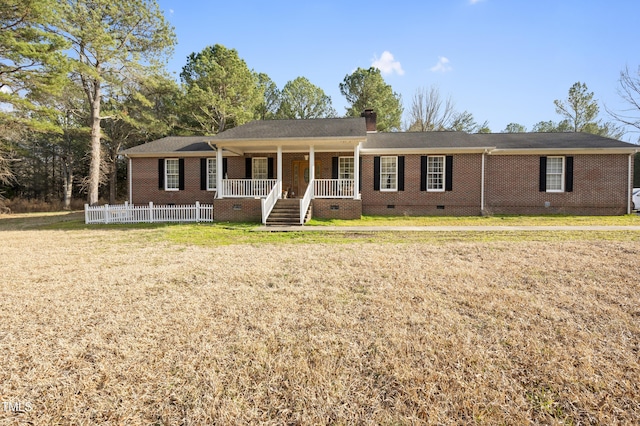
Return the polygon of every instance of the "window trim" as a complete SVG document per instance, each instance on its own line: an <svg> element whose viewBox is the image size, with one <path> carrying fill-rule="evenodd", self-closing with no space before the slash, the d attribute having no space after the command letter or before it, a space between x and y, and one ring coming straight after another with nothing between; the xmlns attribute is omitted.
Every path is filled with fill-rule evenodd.
<svg viewBox="0 0 640 426"><path fill-rule="evenodd" d="M446 190L446 155L427 155L425 175L425 188L427 192L445 192ZM442 180L442 188L429 188L429 180L430 170L429 159L431 158L440 158L442 161L442 171L438 174L441 174Z"/></svg>
<svg viewBox="0 0 640 426"><path fill-rule="evenodd" d="M341 156L339 157L338 158L338 179L354 179L355 177L355 157L353 156ZM341 160L344 159L350 159L351 161L351 172L350 170L351 177L342 177L344 173L343 172L342 162Z"/></svg>
<svg viewBox="0 0 640 426"><path fill-rule="evenodd" d="M180 163L179 158L164 158L164 191L180 191ZM169 188L168 183L169 172L168 163L170 161L175 161L177 166L177 174L171 174L171 176L176 176L177 180L176 181L176 188Z"/></svg>
<svg viewBox="0 0 640 426"><path fill-rule="evenodd" d="M380 192L398 192L398 156L380 156ZM383 159L393 158L395 163L395 169L394 173L395 177L395 186L392 188L385 188L383 184Z"/></svg>
<svg viewBox="0 0 640 426"><path fill-rule="evenodd" d="M268 157L252 157L252 161L251 176L252 179L268 179L269 177L269 162ZM265 176L267 177L261 178L257 178L255 177L256 165L256 160L264 160L265 164Z"/></svg>
<svg viewBox="0 0 640 426"><path fill-rule="evenodd" d="M217 158L213 158L209 157L211 158L207 158L207 168L206 191L216 191L217 189ZM212 164L216 169L216 171L213 173L210 172ZM213 180L211 177L213 174Z"/></svg>
<svg viewBox="0 0 640 426"><path fill-rule="evenodd" d="M566 165L566 156L547 156L546 164L545 177L545 192L552 193L561 193L565 192L565 187ZM549 183L549 159L562 159L561 166L562 169L560 175L560 189L548 189ZM551 175L559 175L555 173Z"/></svg>

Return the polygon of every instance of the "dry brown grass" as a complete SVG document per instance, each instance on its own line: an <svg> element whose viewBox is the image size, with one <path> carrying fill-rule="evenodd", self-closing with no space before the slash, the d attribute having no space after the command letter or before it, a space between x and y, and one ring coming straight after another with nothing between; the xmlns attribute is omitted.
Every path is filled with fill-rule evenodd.
<svg viewBox="0 0 640 426"><path fill-rule="evenodd" d="M180 245L143 239L146 230L136 230L140 239L115 230L85 231L8 231L0 233L1 272L0 277L0 399L32 405L31 411L16 414L0 411L0 423L69 424L472 424L636 424L640 422L640 296L639 275L640 242L446 242L435 245L416 243L383 243L243 245L216 247Z"/></svg>

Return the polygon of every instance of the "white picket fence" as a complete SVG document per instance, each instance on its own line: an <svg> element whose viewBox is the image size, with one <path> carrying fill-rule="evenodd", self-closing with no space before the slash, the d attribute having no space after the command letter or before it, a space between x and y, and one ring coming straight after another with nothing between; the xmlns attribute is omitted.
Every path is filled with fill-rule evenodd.
<svg viewBox="0 0 640 426"><path fill-rule="evenodd" d="M196 202L195 205L155 205L151 202L147 205L135 205L126 203L123 205L118 205L90 206L85 203L85 224L92 224L135 223L155 223L172 222L176 223L187 222L213 222L213 205L203 204Z"/></svg>

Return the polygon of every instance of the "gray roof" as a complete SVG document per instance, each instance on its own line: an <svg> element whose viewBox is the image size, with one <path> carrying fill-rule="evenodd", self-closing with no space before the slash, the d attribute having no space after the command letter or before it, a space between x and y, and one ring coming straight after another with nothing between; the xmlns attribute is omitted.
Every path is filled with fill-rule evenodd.
<svg viewBox="0 0 640 426"><path fill-rule="evenodd" d="M213 140L214 138L210 136L170 136L161 139L146 143L127 149L122 152L124 154L136 154L180 152L192 152L213 151L207 142Z"/></svg>
<svg viewBox="0 0 640 426"><path fill-rule="evenodd" d="M322 138L345 137L366 137L366 126L364 118L359 117L357 118L331 118L298 120L294 119L280 120L267 120L253 121L243 125L225 131L216 135L215 140L267 139L288 138Z"/></svg>
<svg viewBox="0 0 640 426"><path fill-rule="evenodd" d="M566 133L509 133L475 134L469 135L470 139L482 144L493 146L499 149L587 149L610 148L640 148L636 145L597 135L586 133Z"/></svg>
<svg viewBox="0 0 640 426"><path fill-rule="evenodd" d="M390 132L388 133L371 133L367 135L367 141L362 145L363 149L388 149L403 148L407 149L416 148L477 148L494 147L489 141L485 141L472 139L469 134L462 132Z"/></svg>

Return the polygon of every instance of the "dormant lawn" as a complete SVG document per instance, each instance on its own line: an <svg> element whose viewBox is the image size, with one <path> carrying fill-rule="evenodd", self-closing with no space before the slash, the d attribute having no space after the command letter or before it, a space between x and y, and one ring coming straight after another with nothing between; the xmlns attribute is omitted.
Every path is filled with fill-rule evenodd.
<svg viewBox="0 0 640 426"><path fill-rule="evenodd" d="M640 232L406 233L313 233L273 234L249 232L250 226L214 225L84 227L77 219L62 223L55 216L0 218L0 365L0 424L227 424L231 423L314 424L636 424L640 422Z"/></svg>

